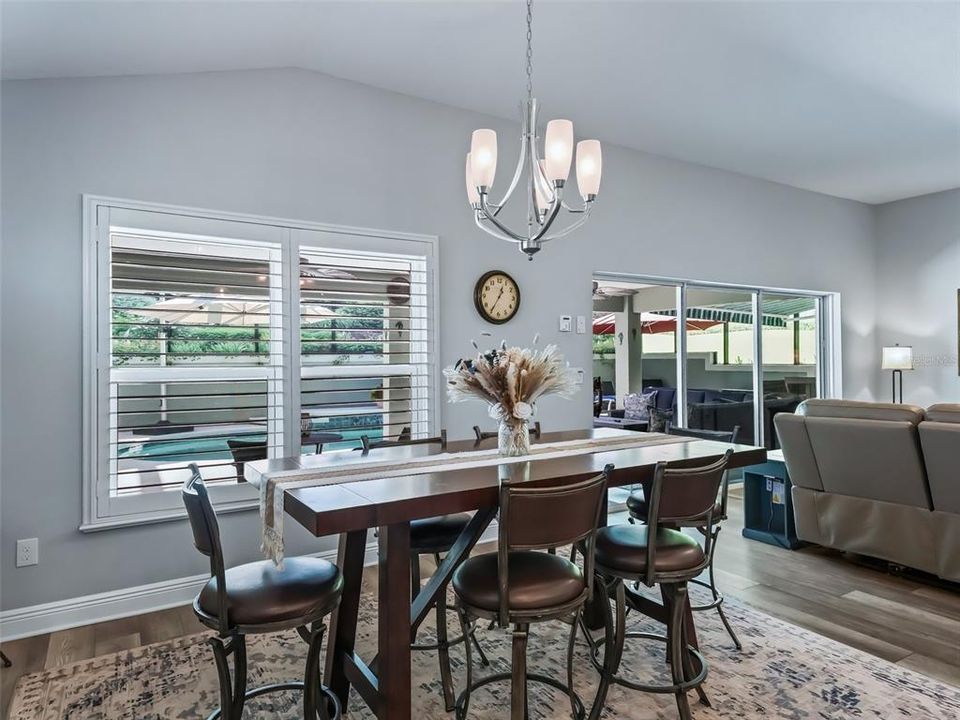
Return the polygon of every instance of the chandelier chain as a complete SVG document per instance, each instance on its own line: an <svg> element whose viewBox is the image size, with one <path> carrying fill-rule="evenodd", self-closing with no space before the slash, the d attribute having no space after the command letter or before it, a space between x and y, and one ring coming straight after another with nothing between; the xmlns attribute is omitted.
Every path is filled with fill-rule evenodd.
<svg viewBox="0 0 960 720"><path fill-rule="evenodd" d="M527 40L526 55L527 95L529 100L532 96L533 85L532 82L532 59L533 55L532 48L532 4L533 0L527 0L527 18L526 16L527 27L526 42Z"/></svg>

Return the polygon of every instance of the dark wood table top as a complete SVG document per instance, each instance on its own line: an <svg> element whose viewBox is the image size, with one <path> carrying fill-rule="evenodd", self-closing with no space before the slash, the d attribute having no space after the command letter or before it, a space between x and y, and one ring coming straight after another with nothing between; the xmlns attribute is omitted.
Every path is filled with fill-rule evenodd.
<svg viewBox="0 0 960 720"><path fill-rule="evenodd" d="M679 442L627 448L602 449L593 453L553 459L537 459L497 466L476 467L385 478L286 490L284 510L316 536L320 536L451 513L468 511L497 505L499 482L542 482L561 479L573 480L598 474L609 464L615 465L610 480L611 485L637 484L649 480L657 463L664 462L676 467L701 464L720 457L729 447L734 449L730 467L738 468L763 462L767 456L764 448L685 438ZM451 441L444 451L438 444L378 448L367 454L360 452L343 452L247 462L248 477L286 470L340 470L372 461L393 461L497 447L494 438L478 442L474 440ZM533 442L546 443L608 437L638 435L634 432L602 428L546 433Z"/></svg>

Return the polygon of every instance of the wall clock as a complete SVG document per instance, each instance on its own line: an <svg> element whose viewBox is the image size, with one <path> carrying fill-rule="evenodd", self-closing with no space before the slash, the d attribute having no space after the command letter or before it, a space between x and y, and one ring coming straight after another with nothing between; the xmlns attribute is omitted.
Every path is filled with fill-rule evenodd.
<svg viewBox="0 0 960 720"><path fill-rule="evenodd" d="M474 303L479 314L490 323L499 324L506 323L514 317L519 309L521 298L519 286L515 280L506 272L498 270L492 270L482 275L476 283L474 293Z"/></svg>

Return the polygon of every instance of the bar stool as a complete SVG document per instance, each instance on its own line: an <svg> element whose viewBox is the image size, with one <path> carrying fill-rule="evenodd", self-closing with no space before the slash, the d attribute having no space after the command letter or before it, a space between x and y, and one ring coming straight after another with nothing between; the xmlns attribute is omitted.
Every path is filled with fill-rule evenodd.
<svg viewBox="0 0 960 720"><path fill-rule="evenodd" d="M714 516L717 495L732 452L729 448L720 460L696 468L668 469L663 462L656 466L648 504L646 525L623 524L601 528L596 535L595 568L604 592L615 599L615 613L611 616L609 601L605 603L605 637L596 643L587 635L592 648L591 659L601 675L594 714L601 712L610 683L645 692L675 694L681 720L690 720L691 715L686 692L695 688L703 705L710 705L702 686L709 666L700 652L689 645L685 623L685 611L688 603L687 584L707 567L712 549ZM666 642L673 683L667 685L639 684L618 674L626 638L643 638ZM650 588L659 584L667 615L667 635L626 631L626 607L642 612L635 591L624 588L627 581L641 582ZM690 525L705 528L704 547L676 527ZM601 643L604 647L603 664L597 659Z"/></svg>
<svg viewBox="0 0 960 720"><path fill-rule="evenodd" d="M210 559L211 577L194 601L194 611L201 623L217 631L217 636L210 638L219 679L221 705L207 719L240 720L246 699L282 690L302 689L303 693L304 720L337 720L342 715L338 698L322 684L319 656L325 631L324 618L338 606L344 581L338 568L326 560L307 557L286 558L282 570L269 561L255 562L225 569L216 515L197 466L191 463L191 476L182 487L182 498L188 514L196 548ZM295 628L308 645L304 680L280 683L247 690L246 635L269 633ZM230 668L231 656L234 664L232 680Z"/></svg>
<svg viewBox="0 0 960 720"><path fill-rule="evenodd" d="M720 494L714 512L714 523L713 534L708 561L708 582L697 578L689 582L708 589L711 593L713 599L707 603L691 606L692 611L707 611L716 609L725 628L738 650L742 650L742 644L729 622L723 610L724 595L718 590L715 582L714 565L715 549L722 522L727 520L729 476L725 472L721 487ZM736 426L730 432L668 427L668 434L732 443L737 443L740 427ZM628 498L626 503L631 523L637 520L646 522L647 508L643 490L635 490ZM698 527L702 534L705 528Z"/></svg>
<svg viewBox="0 0 960 720"><path fill-rule="evenodd" d="M227 443L233 459L236 470L237 482L246 482L244 475L244 468L246 463L267 458L267 444L265 440L253 440L233 438L228 438Z"/></svg>
<svg viewBox="0 0 960 720"><path fill-rule="evenodd" d="M411 600L415 599L421 589L420 557L424 555L431 556L438 567L442 560L441 555L450 551L471 519L471 515L464 513L412 520L410 525L411 573ZM469 637L475 646L484 666L490 664L473 631L466 636L448 637L447 618L447 601L445 592L440 592L434 605L436 617L437 639L434 643L411 643L411 649L417 651L437 651L443 695L446 711L454 710L455 696L449 654L449 647L465 642L465 637ZM442 429L439 436L413 439L408 436L397 440L372 441L367 435L360 436L364 454L379 448L429 444L440 444L443 450L447 446L447 431Z"/></svg>
<svg viewBox="0 0 960 720"><path fill-rule="evenodd" d="M606 502L608 466L602 475L564 485L501 484L498 551L465 559L454 575L452 581L463 634L468 635L475 619L496 620L501 627L513 625L512 672L495 674L474 682L472 652L467 645L466 687L456 702L456 717L461 720L466 716L472 692L479 687L509 679L511 683L511 720L524 720L527 714L527 682L535 680L568 693L573 717L579 720L585 717L585 707L572 686L574 644L578 621L584 605L592 596L592 553L601 512ZM547 676L527 672L526 653L529 624L567 618L572 622L567 657L567 685ZM557 555L535 551L582 541L586 551L584 571L568 560Z"/></svg>

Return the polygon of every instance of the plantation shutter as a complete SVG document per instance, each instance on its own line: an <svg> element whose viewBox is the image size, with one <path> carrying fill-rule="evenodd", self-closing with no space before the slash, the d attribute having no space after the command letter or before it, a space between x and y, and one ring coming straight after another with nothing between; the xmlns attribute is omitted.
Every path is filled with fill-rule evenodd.
<svg viewBox="0 0 960 720"><path fill-rule="evenodd" d="M241 480L243 461L281 454L283 443L283 334L282 251L279 244L111 228L109 238L109 312L106 319L109 360L107 447L110 495L118 497L180 486L189 475L188 465L196 462L208 484L234 484Z"/></svg>
<svg viewBox="0 0 960 720"><path fill-rule="evenodd" d="M362 434L378 440L430 434L431 385L432 324L428 257L330 248L300 247L299 258L300 322L300 399L304 452L314 452L318 444L309 440L323 440L323 448L359 448Z"/></svg>

